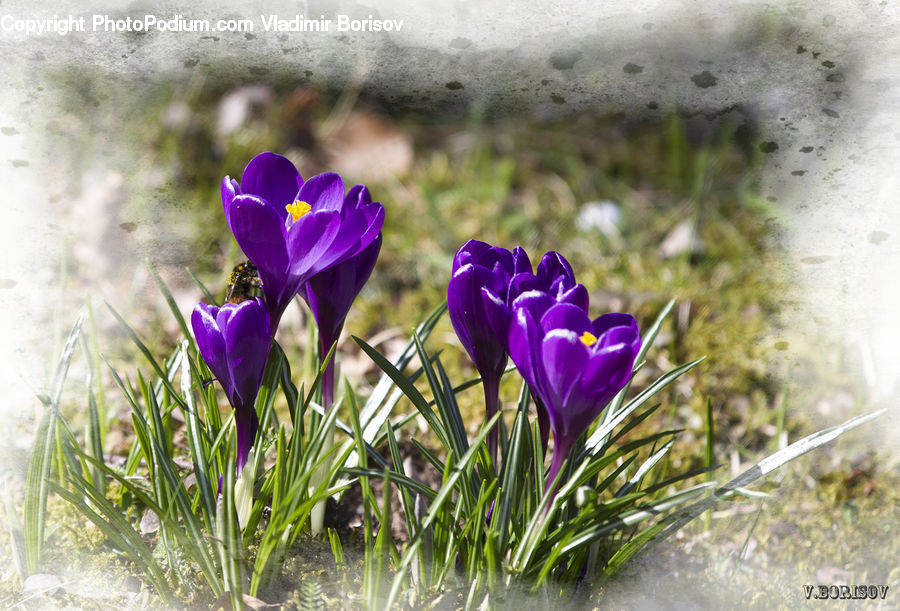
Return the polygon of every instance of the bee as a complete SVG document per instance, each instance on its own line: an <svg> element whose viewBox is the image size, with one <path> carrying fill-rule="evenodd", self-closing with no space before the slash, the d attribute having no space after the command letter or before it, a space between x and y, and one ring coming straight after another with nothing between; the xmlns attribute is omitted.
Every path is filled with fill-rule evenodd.
<svg viewBox="0 0 900 611"><path fill-rule="evenodd" d="M229 275L225 298L225 303L240 303L261 295L261 281L258 275L257 267L249 261L245 261L234 268Z"/></svg>

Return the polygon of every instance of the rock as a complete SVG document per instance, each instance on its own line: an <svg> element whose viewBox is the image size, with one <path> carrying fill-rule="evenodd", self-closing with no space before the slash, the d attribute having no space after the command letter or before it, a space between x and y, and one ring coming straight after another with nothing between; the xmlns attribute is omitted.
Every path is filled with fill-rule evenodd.
<svg viewBox="0 0 900 611"><path fill-rule="evenodd" d="M33 574L26 579L23 585L24 594L35 594L52 595L59 591L62 585L62 581L56 575L50 574Z"/></svg>
<svg viewBox="0 0 900 611"><path fill-rule="evenodd" d="M413 158L413 147L411 137L392 122L378 115L362 111L353 111L347 117L322 143L326 152L329 166L342 175L358 181L381 181L406 174L412 166Z"/></svg>
<svg viewBox="0 0 900 611"><path fill-rule="evenodd" d="M668 234L659 247L659 253L662 258L669 259L685 254L692 256L702 256L705 252L705 245L699 236L692 221L687 220L680 223L673 229Z"/></svg>
<svg viewBox="0 0 900 611"><path fill-rule="evenodd" d="M274 94L271 88L261 85L248 85L232 90L223 96L219 104L216 131L218 136L225 137L235 132L242 127L252 118L253 114L269 107L274 99Z"/></svg>
<svg viewBox="0 0 900 611"><path fill-rule="evenodd" d="M156 513L149 508L142 517L140 524L140 530L142 534L148 534L156 532L159 530L159 519Z"/></svg>
<svg viewBox="0 0 900 611"><path fill-rule="evenodd" d="M598 231L608 238L618 238L621 234L622 211L619 205L609 200L589 202L582 205L575 220L576 227L581 230L589 230L593 229Z"/></svg>

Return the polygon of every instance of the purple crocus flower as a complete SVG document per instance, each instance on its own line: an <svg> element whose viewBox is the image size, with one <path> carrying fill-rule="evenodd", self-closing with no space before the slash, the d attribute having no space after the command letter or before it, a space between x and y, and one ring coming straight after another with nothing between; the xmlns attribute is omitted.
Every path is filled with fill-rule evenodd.
<svg viewBox="0 0 900 611"><path fill-rule="evenodd" d="M558 302L570 303L579 307L587 313L589 305L589 297L586 288L582 285L577 283L571 267L567 260L559 253L555 251L548 251L541 259L533 275L530 268L526 272L517 274L512 279L506 302L508 308L518 296L527 291L537 290L550 294Z"/></svg>
<svg viewBox="0 0 900 611"><path fill-rule="evenodd" d="M488 292L505 302L512 276L532 269L525 250L517 248L512 251L476 240L469 240L455 254L452 267L452 276L448 286L447 301L450 320L460 340L482 377L487 418L491 418L498 408L499 396L499 382L508 361L505 336L498 335L494 330L505 327L509 322L491 321L491 315L509 316L491 307L490 299L486 296ZM492 459L496 460L498 434L495 428L488 437L489 450Z"/></svg>
<svg viewBox="0 0 900 611"><path fill-rule="evenodd" d="M254 156L245 169L240 183L227 176L222 180L221 193L227 222L242 250L258 269L266 304L270 313L273 334L287 305L305 282L318 273L359 253L369 246L380 233L384 218L384 210L380 203L373 203L369 198L344 196L344 186L340 177L333 173L320 174L304 182L294 165L285 157L267 152Z"/></svg>
<svg viewBox="0 0 900 611"><path fill-rule="evenodd" d="M568 303L578 307L587 314L589 305L589 296L585 287L577 283L570 264L562 255L554 251L548 251L541 259L537 267L536 273L532 273L530 266L512 277L506 297L497 294L488 289L484 290L485 305L490 314L488 317L497 336L507 339L512 318L512 305L521 294L530 291L538 291L549 295L558 303ZM548 413L541 398L533 393L543 451L547 448L550 430Z"/></svg>
<svg viewBox="0 0 900 611"><path fill-rule="evenodd" d="M220 307L201 303L194 308L191 318L191 322L197 345L210 370L223 387L234 410L237 435L237 472L241 474L256 434L258 423L255 404L269 349L271 335L270 314L259 297L239 303L228 303Z"/></svg>
<svg viewBox="0 0 900 611"><path fill-rule="evenodd" d="M630 314L608 313L591 321L584 310L573 304L557 302L550 294L540 291L527 291L513 302L514 315L509 334L509 350L511 358L533 392L546 407L554 437L554 451L548 478L548 486L553 481L576 440L631 377L633 366L642 342L635 319Z"/></svg>
<svg viewBox="0 0 900 611"><path fill-rule="evenodd" d="M323 358L338 339L351 305L371 274L381 248L382 238L380 232L375 240L352 257L314 275L299 289L299 293L308 304L318 326L320 351ZM324 373L322 383L324 405L329 406L333 402L334 386L334 360L328 363ZM350 190L345 198L345 208L354 206L346 200L357 200L356 206L371 206L371 198L367 189L362 185L357 185Z"/></svg>

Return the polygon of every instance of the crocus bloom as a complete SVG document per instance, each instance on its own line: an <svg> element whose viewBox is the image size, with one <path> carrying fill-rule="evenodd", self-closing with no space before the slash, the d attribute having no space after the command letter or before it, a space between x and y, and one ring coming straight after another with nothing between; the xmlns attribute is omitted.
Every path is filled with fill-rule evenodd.
<svg viewBox="0 0 900 611"><path fill-rule="evenodd" d="M530 265L512 277L506 295L496 294L489 288L484 289L485 306L490 314L488 318L493 326L495 335L507 341L512 317L512 305L521 294L530 291L539 291L547 294L559 303L569 303L578 307L587 313L589 305L589 297L586 288L576 282L571 266L562 255L554 251L548 251L541 259L537 267L536 273L532 273ZM549 416L541 398L533 394L541 438L542 448L546 451L549 435Z"/></svg>
<svg viewBox="0 0 900 611"><path fill-rule="evenodd" d="M494 312L483 293L487 291L505 301L512 276L532 269L524 249L518 248L511 251L476 240L469 240L457 252L453 259L452 276L448 286L447 300L450 319L460 341L474 363L482 378L485 398L487 418L491 418L498 408L499 382L508 360L505 337L498 336L494 329L501 328L505 324L490 319ZM495 428L490 434L488 440L491 457L495 460L498 436Z"/></svg>
<svg viewBox="0 0 900 611"><path fill-rule="evenodd" d="M530 268L524 273L520 273L513 277L506 301L506 305L510 306L515 299L524 292L531 290L538 290L550 294L558 302L570 303L577 306L587 313L589 305L589 299L587 291L584 286L576 282L571 266L562 255L554 251L548 251L541 259L534 274L532 274Z"/></svg>
<svg viewBox="0 0 900 611"><path fill-rule="evenodd" d="M378 256L382 241L380 233L374 241L350 258L314 275L300 288L299 293L307 302L318 326L320 350L323 358L334 343L339 337L351 305L371 274ZM371 205L371 198L367 189L360 184L350 190L345 199L344 208ZM333 360L327 364L323 379L323 404L328 407L333 401L334 381L334 367ZM354 204L346 200L357 200Z"/></svg>
<svg viewBox="0 0 900 611"><path fill-rule="evenodd" d="M513 305L514 314L509 334L509 353L519 371L533 392L546 407L554 437L554 451L548 478L548 487L556 476L576 440L631 377L633 366L642 342L635 319L630 314L610 313L591 320L582 308L568 303L559 303L546 292L530 291L518 296Z"/></svg>
<svg viewBox="0 0 900 611"><path fill-rule="evenodd" d="M273 334L286 307L303 284L316 274L359 253L370 245L380 233L384 217L383 206L363 197L344 197L344 186L340 177L333 173L320 174L304 182L294 165L283 156L266 152L254 157L245 168L240 183L227 176L222 181L221 192L227 223L244 253L258 269L266 304L270 312Z"/></svg>
<svg viewBox="0 0 900 611"><path fill-rule="evenodd" d="M270 315L259 297L239 303L228 303L220 307L203 303L198 304L193 311L191 321L198 348L210 370L223 387L234 410L237 435L237 473L241 473L245 464L258 427L255 403L267 358L271 334Z"/></svg>

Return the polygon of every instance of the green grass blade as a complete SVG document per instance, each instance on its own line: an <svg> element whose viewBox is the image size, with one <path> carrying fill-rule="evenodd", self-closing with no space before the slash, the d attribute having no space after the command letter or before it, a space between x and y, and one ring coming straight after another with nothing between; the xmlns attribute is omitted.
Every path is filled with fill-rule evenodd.
<svg viewBox="0 0 900 611"><path fill-rule="evenodd" d="M378 410L388 396L395 382L385 373L380 378L360 413L360 419L364 432L368 431L371 426L374 431L380 431L387 416L384 409ZM394 363L395 368L401 371L407 367L416 351L414 338L417 337L424 342L430 334L446 309L446 300L432 311L429 315L414 331L413 335ZM372 439L366 436L367 443L372 443Z"/></svg>
<svg viewBox="0 0 900 611"><path fill-rule="evenodd" d="M517 414L508 448L502 468L500 494L492 527L498 534L497 548L502 554L505 550L509 535L510 518L514 501L521 497L521 488L525 483L522 475L528 468L523 464L528 452L526 430L529 426L527 417L530 394L527 385L523 383L521 388Z"/></svg>
<svg viewBox="0 0 900 611"><path fill-rule="evenodd" d="M426 378L438 409L445 434L450 443L449 447L457 456L462 456L468 448L468 443L457 405L451 391L449 396L439 380L438 376L420 339L414 336L418 356L423 365Z"/></svg>
<svg viewBox="0 0 900 611"><path fill-rule="evenodd" d="M157 269L149 259L144 260L148 268L165 300L168 305L171 312L182 331L185 337L191 337L191 333L187 324L169 289L160 276Z"/></svg>
<svg viewBox="0 0 900 611"><path fill-rule="evenodd" d="M490 430L496 423L500 416L499 411L490 419L484 425L468 451L450 471L449 475L442 484L441 488L429 508L425 519L420 526L419 530L409 543L397 568L394 580L386 604L386 608L390 608L395 602L401 586L405 580L410 565L416 557L417 548L423 544L424 534L435 521L442 510L443 506L451 497L452 493L456 488L456 483L467 471L466 466L471 465L476 453L480 450L479 446L484 442ZM449 457L446 465L450 465Z"/></svg>
<svg viewBox="0 0 900 611"><path fill-rule="evenodd" d="M202 281L199 280L199 279L190 268L186 267L185 269L188 274L201 291L203 294L207 304L212 305L218 305L218 302Z"/></svg>
<svg viewBox="0 0 900 611"><path fill-rule="evenodd" d="M666 373L645 389L610 419L602 423L589 437L585 445L584 452L596 455L605 447L608 437L614 428L658 391L704 360L705 356L678 367Z"/></svg>
<svg viewBox="0 0 900 611"><path fill-rule="evenodd" d="M609 577L615 575L625 564L628 560L636 554L649 542L665 527L664 523L660 522L652 525L639 532L636 536L616 551L603 568L604 574Z"/></svg>
<svg viewBox="0 0 900 611"><path fill-rule="evenodd" d="M767 457L721 487L715 490L711 496L688 507L668 519L666 528L655 536L652 542L660 542L716 504L720 500L796 458L835 439L847 432L885 414L889 410L887 408L852 418L843 423L812 434Z"/></svg>
<svg viewBox="0 0 900 611"><path fill-rule="evenodd" d="M159 377L159 381L183 410L185 407L179 393L174 388L170 380L170 373L160 366L149 349L140 338L115 309L111 304L105 302L108 308L123 329L144 356Z"/></svg>
<svg viewBox="0 0 900 611"><path fill-rule="evenodd" d="M35 574L40 568L46 519L46 506L50 482L49 478L57 436L57 423L59 404L70 363L81 331L84 316L80 316L70 332L59 359L48 402L37 433L26 478L26 492L24 502L24 526L26 559L29 574Z"/></svg>
<svg viewBox="0 0 900 611"><path fill-rule="evenodd" d="M50 485L55 493L74 507L101 530L108 539L134 562L149 579L162 599L168 604L172 604L174 600L171 590L163 572L138 534L124 519L116 519L120 515L118 510L108 502L104 503L92 495L91 500L103 514L102 516L96 512L78 495L52 481Z"/></svg>
<svg viewBox="0 0 900 611"><path fill-rule="evenodd" d="M617 498L629 493L636 488L641 480L671 449L674 444L674 440L670 440L659 450L653 454L639 467L637 471L613 496Z"/></svg>
<svg viewBox="0 0 900 611"><path fill-rule="evenodd" d="M374 361L379 368L390 376L393 381L426 419L434 432L445 447L452 447L443 426L435 413L429 406L427 401L404 374L382 355L359 337L352 336L354 340L370 358Z"/></svg>
<svg viewBox="0 0 900 611"><path fill-rule="evenodd" d="M232 609L243 609L243 583L241 553L241 537L234 500L235 476L235 453L229 451L229 456L222 479L222 492L217 505L217 517L216 521L219 553L225 587L229 593Z"/></svg>
<svg viewBox="0 0 900 611"><path fill-rule="evenodd" d="M215 494L212 488L212 481L211 466L207 457L203 424L200 419L192 388L195 382L202 386L201 382L188 353L188 341L183 339L181 346L183 353L181 380L181 388L183 400L186 407L184 411L185 426L198 490L203 508L202 514L206 529L211 531L216 510Z"/></svg>

